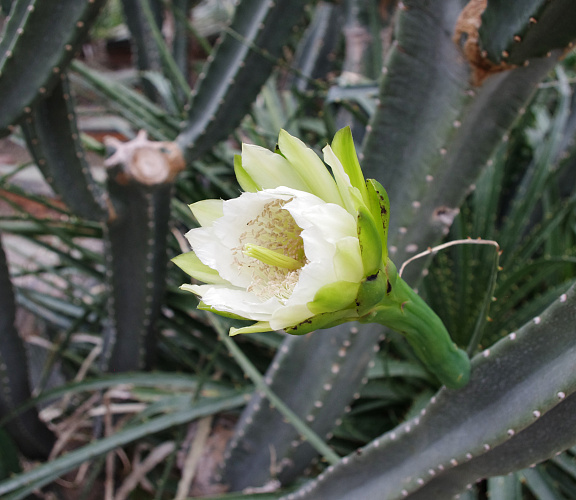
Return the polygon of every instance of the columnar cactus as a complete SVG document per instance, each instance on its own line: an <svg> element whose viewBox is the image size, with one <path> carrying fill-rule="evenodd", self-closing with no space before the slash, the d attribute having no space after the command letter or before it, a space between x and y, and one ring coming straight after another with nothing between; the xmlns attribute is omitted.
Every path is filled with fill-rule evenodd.
<svg viewBox="0 0 576 500"><path fill-rule="evenodd" d="M43 459L47 458L55 441L55 436L39 418L35 410L31 408L19 414L10 415L30 399L31 393L28 381L28 364L22 343L15 325L15 302L6 259L3 249L0 245L0 304L2 311L0 318L0 334L2 338L0 345L0 415L4 417L12 415L5 427L17 444L21 452L31 459Z"/></svg>
<svg viewBox="0 0 576 500"><path fill-rule="evenodd" d="M88 0L84 2L64 1L49 5L45 2L27 1L14 1L0 43L0 122L0 131L6 132L23 114L31 111L31 106L44 96L48 95L73 57L104 2L100 0Z"/></svg>
<svg viewBox="0 0 576 500"><path fill-rule="evenodd" d="M163 297L166 266L166 238L168 231L169 210L174 178L184 167L183 160L173 143L149 142L144 132L132 141L123 144L115 139L108 142L117 149L106 162L110 168L107 186L115 211L106 225L106 233L108 268L107 275L111 290L109 323L107 327L102 366L113 372L151 368L156 337L156 323Z"/></svg>
<svg viewBox="0 0 576 500"><path fill-rule="evenodd" d="M293 28L303 15L304 0L272 2L268 0L257 0L249 2L241 2L236 8L235 15L228 34L220 39L205 71L201 73L199 82L194 90L186 122L176 141L189 162L208 150L215 143L226 138L248 111L251 104L271 73L285 43Z"/></svg>
<svg viewBox="0 0 576 500"><path fill-rule="evenodd" d="M574 444L574 345L572 331L576 306L574 290L562 294L549 309L474 358L469 385L467 359L408 284L417 287L427 260L412 264L400 280L394 265L435 244L448 231L461 205L539 84L576 37L574 10L568 0L515 2L492 0L405 0L397 6L394 41L386 58L374 111L359 156L366 177L378 180L364 184L349 137L339 136L326 155L335 177L318 167L320 160L282 131L277 152L250 149L234 166L244 194L236 200L194 204L192 208L201 225L190 237L194 253L175 261L205 285L187 285L204 300L201 308L256 321L232 332L250 334L278 328L303 336L286 336L264 379L267 384L314 431L328 440L366 381L365 372L382 338L382 328L361 323L373 321L402 331L427 368L446 385L420 414L359 450L285 498L440 498L452 496L482 477L504 474L548 457ZM172 187L185 159L190 164L235 130L272 70L307 2L245 0L237 6L234 21L202 72L191 103L173 116L144 98L75 64L75 69L111 98L118 88L136 120L162 142L148 142L142 134L126 146L115 142L106 188L97 187L86 168L64 73L102 2L42 2L19 0L2 2L3 11L11 5L0 43L0 131L7 134L20 122L31 152L54 188L76 214L103 222L110 304L102 366L111 371L148 369L164 290L167 236ZM202 241L217 236L218 219L237 207L258 212L248 222L264 217L297 235L323 232L318 221L333 222L334 243L309 237L324 252L330 247L344 265L323 274L317 288L293 295L282 289L282 304L245 301L254 286L229 272L233 265L218 266L211 255L202 254ZM222 481L233 490L266 484L273 476L286 485L300 476L316 452L257 391L242 414L222 467ZM300 245L288 256L251 233L254 241L244 238L234 264L244 272L249 258L258 271L274 265L283 277L298 273L311 258ZM19 341L12 325L14 306L5 268L6 347L20 366L3 372L0 411L5 414L28 395ZM8 428L28 455L46 457L53 438L33 411L19 416ZM32 446L24 428L31 426L43 438ZM181 74L172 81L185 82L173 94L179 96L188 84ZM467 331L452 335L463 344L470 339ZM265 285L283 285L266 275ZM146 46L150 55L166 47ZM131 27L136 35L144 20ZM380 183L390 192L389 204ZM126 10L138 7L126 0ZM210 240L211 250L222 241ZM406 323L407 312L417 319ZM162 71L160 64L145 67Z"/></svg>
<svg viewBox="0 0 576 500"><path fill-rule="evenodd" d="M61 81L56 85L48 97L33 106L22 122L22 128L28 148L45 177L57 193L61 193L64 201L78 215L89 220L105 220L108 216L108 201L106 195L94 180L85 157L77 124L75 110L66 74L62 73L60 77Z"/></svg>

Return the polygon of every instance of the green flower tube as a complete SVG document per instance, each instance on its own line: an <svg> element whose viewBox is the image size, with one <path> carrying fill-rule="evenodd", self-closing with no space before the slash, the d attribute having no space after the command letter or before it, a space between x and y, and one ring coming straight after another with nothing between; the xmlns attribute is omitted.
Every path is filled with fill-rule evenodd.
<svg viewBox="0 0 576 500"><path fill-rule="evenodd" d="M385 190L376 180L364 180L349 127L336 133L332 145L323 149L325 163L298 139L282 130L279 136L277 152L273 152L257 146L245 144L234 162L236 177L244 192L237 198L230 200L204 200L189 206L201 226L185 234L193 251L177 256L173 261L195 280L194 284L184 284L181 288L197 295L201 300L199 307L221 315L254 321L250 326L231 329L230 335L278 330L297 335L349 321L376 322L394 329L404 334L420 359L448 387L459 388L468 382L470 366L466 354L454 345L441 321L417 294L399 277L394 264L388 259L387 234L389 215L389 201Z"/></svg>

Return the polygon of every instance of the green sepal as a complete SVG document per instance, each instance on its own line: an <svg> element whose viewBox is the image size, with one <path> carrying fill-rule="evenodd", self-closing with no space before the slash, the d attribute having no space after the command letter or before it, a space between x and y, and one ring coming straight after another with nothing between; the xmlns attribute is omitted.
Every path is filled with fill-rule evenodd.
<svg viewBox="0 0 576 500"><path fill-rule="evenodd" d="M201 282L211 284L229 284L229 282L220 277L217 271L202 263L192 250L191 251L172 258L171 261L175 264L187 274Z"/></svg>
<svg viewBox="0 0 576 500"><path fill-rule="evenodd" d="M284 328L285 332L291 335L303 335L319 329L332 327L350 321L358 320L356 311L353 309L345 309L338 311L325 313L316 315L303 321L296 325Z"/></svg>
<svg viewBox="0 0 576 500"><path fill-rule="evenodd" d="M278 141L278 146L282 154L290 163L293 168L300 176L308 187L308 191L329 203L334 203L343 206L343 202L336 184L333 178L324 164L313 150L309 148L299 139L292 136L284 130L280 130Z"/></svg>
<svg viewBox="0 0 576 500"><path fill-rule="evenodd" d="M243 191L248 192L256 192L260 190L259 187L253 180L242 166L242 159L241 155L234 155L234 170L236 178L239 184Z"/></svg>
<svg viewBox="0 0 576 500"><path fill-rule="evenodd" d="M223 216L223 200L215 199L206 199L188 205L195 218L202 227L210 227L215 221Z"/></svg>
<svg viewBox="0 0 576 500"><path fill-rule="evenodd" d="M355 148L353 139L350 127L348 126L339 130L335 135L332 142L331 147L337 157L340 161L344 169L348 176L353 187L357 188L360 192L364 201L368 202L368 197L366 185Z"/></svg>
<svg viewBox="0 0 576 500"><path fill-rule="evenodd" d="M309 310L316 315L328 312L333 312L349 308L354 304L361 284L347 281L338 281L322 286L316 293L313 300L306 304Z"/></svg>
<svg viewBox="0 0 576 500"><path fill-rule="evenodd" d="M388 258L387 239L389 224L390 212L390 205L389 198L385 189L379 182L373 179L369 179L366 181L366 185L368 196L368 206L371 213L375 220L381 222L378 226L379 237L382 242L382 258L383 262L386 262Z"/></svg>
<svg viewBox="0 0 576 500"><path fill-rule="evenodd" d="M356 301L358 314L361 317L367 314L382 301L390 290L391 286L386 274L383 270L379 270L377 274L369 276L360 284Z"/></svg>
<svg viewBox="0 0 576 500"><path fill-rule="evenodd" d="M332 169L333 176L342 200L342 206L350 213L354 215L356 212L356 206L359 204L364 205L365 203L358 189L355 188L351 185L349 177L340 161L330 146L327 145L323 148L324 160ZM353 191L357 194L355 196L351 195Z"/></svg>
<svg viewBox="0 0 576 500"><path fill-rule="evenodd" d="M231 319L243 320L245 321L250 319L229 312L217 310L212 306L208 305L204 302L200 301L197 307L198 310L208 311L223 317Z"/></svg>
<svg viewBox="0 0 576 500"><path fill-rule="evenodd" d="M231 327L229 333L230 336L234 336L240 334L259 333L264 332L268 332L272 331L271 327L269 322L257 322L253 324L245 327L237 328Z"/></svg>
<svg viewBox="0 0 576 500"><path fill-rule="evenodd" d="M383 254L381 233L370 211L365 206L359 206L357 210L357 231L365 275L370 276L376 274L382 263L382 254Z"/></svg>

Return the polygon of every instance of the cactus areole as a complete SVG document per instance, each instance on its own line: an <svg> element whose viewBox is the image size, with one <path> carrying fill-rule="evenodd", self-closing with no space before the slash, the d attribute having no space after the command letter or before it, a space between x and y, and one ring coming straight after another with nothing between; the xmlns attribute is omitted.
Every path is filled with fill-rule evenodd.
<svg viewBox="0 0 576 500"><path fill-rule="evenodd" d="M324 160L331 168L332 174L319 157L299 140L282 130L275 153L258 146L243 144L242 155L235 158L235 174L244 192L237 198L230 200L205 200L189 205L200 226L185 234L193 250L172 260L194 279L205 284L185 284L180 287L201 297L200 307L225 316L255 321L249 326L231 329L230 335L278 330L297 335L349 321L376 322L403 333L421 360L448 387L459 388L468 382L470 367L466 354L455 346L441 321L427 305L399 276L395 266L388 257L387 232L389 217L389 201L385 190L377 181L364 179L354 147L350 129L345 127L336 134L332 143L324 148Z"/></svg>

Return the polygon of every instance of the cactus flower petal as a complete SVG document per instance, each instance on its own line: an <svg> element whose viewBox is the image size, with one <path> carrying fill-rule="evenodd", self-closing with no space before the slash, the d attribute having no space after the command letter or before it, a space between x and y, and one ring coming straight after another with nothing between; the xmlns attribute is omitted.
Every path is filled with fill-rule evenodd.
<svg viewBox="0 0 576 500"><path fill-rule="evenodd" d="M358 189L363 199L367 202L367 192L364 178L355 148L350 127L345 127L337 132L334 137L331 145L331 149L342 165L347 175L352 186ZM327 158L326 162L330 164Z"/></svg>
<svg viewBox="0 0 576 500"><path fill-rule="evenodd" d="M192 252L186 252L188 253L180 254L171 260L186 273L195 279L205 283L216 284L230 284L220 276L217 271L202 263L198 257Z"/></svg>
<svg viewBox="0 0 576 500"><path fill-rule="evenodd" d="M369 179L366 184L368 199L368 207L377 225L378 230L382 243L382 261L387 263L388 257L387 240L390 212L390 204L387 192L380 183L373 179Z"/></svg>
<svg viewBox="0 0 576 500"><path fill-rule="evenodd" d="M217 219L223 216L223 200L207 199L209 200L204 200L188 205L193 214L200 224L202 226L209 226Z"/></svg>
<svg viewBox="0 0 576 500"><path fill-rule="evenodd" d="M326 146L323 150L325 161L332 169L338 189L343 201L344 207L352 214L354 214L357 205L356 198L353 194L353 188L349 178L340 161L336 156L330 146Z"/></svg>
<svg viewBox="0 0 576 500"><path fill-rule="evenodd" d="M369 210L361 205L358 210L357 219L357 230L363 263L363 266L368 275L371 276L377 273L382 263L382 240L377 226Z"/></svg>
<svg viewBox="0 0 576 500"><path fill-rule="evenodd" d="M266 189L284 186L303 191L308 191L306 182L302 178L296 169L293 168L286 158L281 155L256 145L242 144L242 166L246 172L258 187L260 189Z"/></svg>
<svg viewBox="0 0 576 500"><path fill-rule="evenodd" d="M242 164L242 159L241 155L234 155L234 170L236 178L240 186L244 192L256 192L261 189L251 177L244 168Z"/></svg>
<svg viewBox="0 0 576 500"><path fill-rule="evenodd" d="M305 146L303 142L287 133L282 129L279 134L278 145L282 154L305 181L307 186L306 191L314 194L326 202L342 205L342 200L339 192L334 180L323 163L313 150Z"/></svg>
<svg viewBox="0 0 576 500"><path fill-rule="evenodd" d="M314 315L307 304L313 302L319 290L326 285L340 281L352 282L357 290L364 275L355 219L342 206L325 202L313 194L289 188L282 187L275 189L265 189L256 193L244 193L238 198L222 202L222 217L212 221L211 225L191 230L186 235L193 249L194 265L206 273L206 267L214 270L207 285L186 285L185 289L193 292L200 296L204 304L216 310L261 322L268 322L273 329L279 329L299 323ZM199 279L200 273L196 268L191 268L191 275ZM229 284L223 286L217 277ZM182 263L183 256L176 263Z"/></svg>
<svg viewBox="0 0 576 500"><path fill-rule="evenodd" d="M241 334L268 332L271 330L270 324L266 322L258 322L251 325L240 328L230 328L230 336Z"/></svg>

